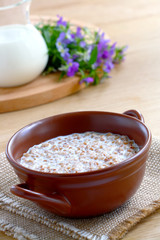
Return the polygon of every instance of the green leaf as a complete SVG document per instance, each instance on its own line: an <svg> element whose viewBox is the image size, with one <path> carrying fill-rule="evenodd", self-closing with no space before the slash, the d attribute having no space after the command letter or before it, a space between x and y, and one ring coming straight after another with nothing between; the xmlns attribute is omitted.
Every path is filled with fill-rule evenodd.
<svg viewBox="0 0 160 240"><path fill-rule="evenodd" d="M85 74L83 70L79 68L79 71L81 75L81 79L83 79L85 76Z"/></svg>
<svg viewBox="0 0 160 240"><path fill-rule="evenodd" d="M65 72L61 72L59 79L59 81L64 77L66 73Z"/></svg>
<svg viewBox="0 0 160 240"><path fill-rule="evenodd" d="M96 62L98 53L98 49L97 46L95 46L91 53L91 56L89 62L90 65L94 64Z"/></svg>
<svg viewBox="0 0 160 240"><path fill-rule="evenodd" d="M50 34L48 30L48 28L44 28L42 34L47 44L47 46L50 42Z"/></svg>
<svg viewBox="0 0 160 240"><path fill-rule="evenodd" d="M93 85L98 85L100 80L97 74L96 73L94 77L94 81Z"/></svg>

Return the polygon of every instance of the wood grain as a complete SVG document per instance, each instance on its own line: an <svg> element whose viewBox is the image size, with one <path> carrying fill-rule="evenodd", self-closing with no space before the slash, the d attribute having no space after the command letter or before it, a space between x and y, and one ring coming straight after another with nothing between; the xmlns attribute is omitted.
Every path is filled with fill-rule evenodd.
<svg viewBox="0 0 160 240"><path fill-rule="evenodd" d="M79 77L66 78L61 81L57 80L59 79L59 75L58 73L54 73L46 76L40 76L35 80L25 85L19 87L11 88L0 88L0 113L14 111L23 109L51 102L74 93L84 88L86 86L83 84L79 84Z"/></svg>
<svg viewBox="0 0 160 240"><path fill-rule="evenodd" d="M132 1L124 0L80 0L34 0L32 4L31 13L39 15L47 15L56 16L57 14L62 15L66 18L93 24L99 27L109 34L113 42L116 41L121 45L127 44L129 48L127 52L126 61L114 69L111 74L112 78L106 80L101 84L95 87L89 87L72 95L54 102L24 110L0 114L0 151L4 151L8 140L16 131L27 124L42 118L65 112L85 110L97 110L119 112L123 112L128 109L136 109L141 111L145 119L146 124L151 130L153 136L160 136L160 69L159 65L160 61L160 49L159 45L160 39L160 0L136 0ZM142 221L133 228L124 238L124 240L160 240L160 209L158 211ZM0 239L10 240L10 238L1 233Z"/></svg>

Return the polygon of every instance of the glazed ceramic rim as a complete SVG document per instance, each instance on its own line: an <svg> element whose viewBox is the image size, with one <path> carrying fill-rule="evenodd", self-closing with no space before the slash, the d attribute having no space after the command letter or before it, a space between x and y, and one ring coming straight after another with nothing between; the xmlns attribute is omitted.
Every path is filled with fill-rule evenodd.
<svg viewBox="0 0 160 240"><path fill-rule="evenodd" d="M17 1L17 3L12 4L1 7L0 5L0 11L11 9L19 6L26 2L30 2L32 0L18 0L20 1Z"/></svg>
<svg viewBox="0 0 160 240"><path fill-rule="evenodd" d="M7 144L6 151L6 155L8 159L12 166L20 169L24 172L28 174L32 174L49 177L49 176L58 177L71 177L91 175L96 175L104 173L109 173L120 169L126 166L132 162L132 163L136 163L136 159L141 155L148 149L148 152L151 142L151 137L152 139L151 133L147 126L140 120L134 117L124 114L117 113L113 112L97 111L80 111L78 112L71 112L55 115L45 118L39 120L31 123L18 130L10 139ZM16 135L21 131L33 125L50 119L55 117L59 117L65 115L75 114L79 114L80 113L89 113L87 114L96 113L102 113L106 114L119 116L127 118L132 119L139 122L144 126L147 131L148 135L148 138L145 144L140 150L139 152L138 152L130 158L126 159L125 161L121 162L109 167L91 171L75 173L54 173L42 172L30 169L25 167L18 162L13 158L10 155L10 151L9 149L11 142Z"/></svg>

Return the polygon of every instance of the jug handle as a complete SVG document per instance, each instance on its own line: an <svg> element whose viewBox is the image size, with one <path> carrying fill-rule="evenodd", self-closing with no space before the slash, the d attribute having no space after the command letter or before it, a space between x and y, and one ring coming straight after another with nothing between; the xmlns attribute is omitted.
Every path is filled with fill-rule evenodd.
<svg viewBox="0 0 160 240"><path fill-rule="evenodd" d="M133 109L129 110L128 110L123 113L123 114L128 115L134 117L138 119L143 123L145 122L144 119L143 115L138 111Z"/></svg>
<svg viewBox="0 0 160 240"><path fill-rule="evenodd" d="M42 193L36 192L31 190L27 188L27 184L25 183L21 183L23 184L18 184L11 187L10 191L15 195L21 197L35 202L40 204L47 205L53 208L58 213L62 215L69 215L71 212L71 205L67 199L63 196L57 193L55 193L48 195L48 196Z"/></svg>

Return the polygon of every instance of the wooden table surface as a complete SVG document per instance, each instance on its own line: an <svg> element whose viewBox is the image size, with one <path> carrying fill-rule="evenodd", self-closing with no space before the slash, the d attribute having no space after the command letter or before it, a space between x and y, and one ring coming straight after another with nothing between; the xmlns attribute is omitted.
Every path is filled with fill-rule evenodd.
<svg viewBox="0 0 160 240"><path fill-rule="evenodd" d="M110 37L113 42L117 41L119 45L123 45L127 44L129 48L127 52L126 61L111 72L112 78L106 80L101 84L95 87L90 87L63 99L47 104L25 110L0 114L0 152L4 151L8 140L17 130L30 123L36 120L53 115L65 112L87 110L97 110L118 112L121 113L128 109L135 109L140 110L144 117L147 126L151 129L153 136L160 136L160 44L160 0L136 0L132 1L122 0L47 0L33 0L31 8L31 14L56 16L58 14L63 16L70 20L74 19L88 23L92 23L105 31ZM160 239L160 210L147 218L133 228L124 238L126 240L156 240ZM0 232L0 239L13 239Z"/></svg>

